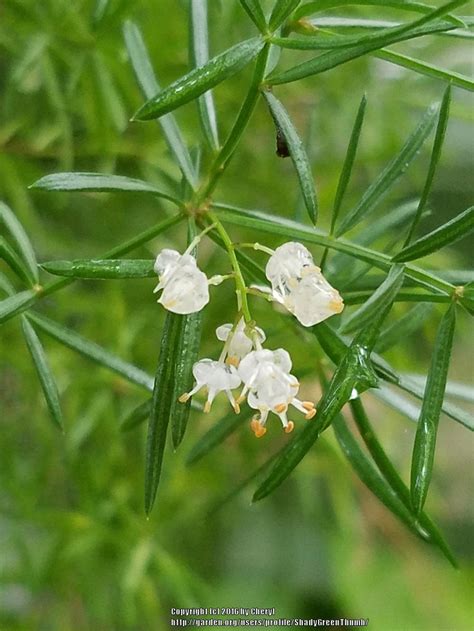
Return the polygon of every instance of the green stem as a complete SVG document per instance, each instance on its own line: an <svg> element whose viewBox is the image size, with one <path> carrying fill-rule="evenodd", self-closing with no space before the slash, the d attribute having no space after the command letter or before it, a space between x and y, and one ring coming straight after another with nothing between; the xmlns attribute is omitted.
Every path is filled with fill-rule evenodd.
<svg viewBox="0 0 474 631"><path fill-rule="evenodd" d="M257 61L252 81L247 95L232 129L228 137L220 151L216 157L210 169L209 174L207 179L197 192L194 202L194 206L198 207L210 196L227 167L230 160L248 123L257 102L260 91L260 86L264 76L269 50L269 44L267 43L257 57Z"/></svg>
<svg viewBox="0 0 474 631"><path fill-rule="evenodd" d="M245 321L248 325L252 320L247 299L247 289L240 266L237 259L234 245L229 235L220 221L210 210L207 215L215 225L216 229L222 240L228 253L229 257L234 273L235 282L238 307L238 311L241 311Z"/></svg>

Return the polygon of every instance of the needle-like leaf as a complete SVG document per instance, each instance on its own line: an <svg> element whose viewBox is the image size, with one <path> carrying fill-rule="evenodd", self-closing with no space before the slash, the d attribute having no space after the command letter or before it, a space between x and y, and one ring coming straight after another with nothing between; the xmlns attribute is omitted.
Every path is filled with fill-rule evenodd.
<svg viewBox="0 0 474 631"><path fill-rule="evenodd" d="M150 391L153 389L153 378L144 371L129 363L124 361L95 343L85 338L74 331L40 314L29 312L26 317L40 329L59 342L100 365L104 366L125 378L127 380Z"/></svg>
<svg viewBox="0 0 474 631"><path fill-rule="evenodd" d="M470 78L460 73L437 66L433 64L398 53L391 50L382 49L371 53L371 55L388 62L408 69L418 73L424 75L446 82L450 83L454 86L469 91L474 91L474 81Z"/></svg>
<svg viewBox="0 0 474 631"><path fill-rule="evenodd" d="M148 426L145 469L145 509L147 516L151 512L155 499L160 479L167 433L170 419L170 411L174 394L175 362L176 364L175 351L180 335L184 316L168 312L161 339L160 353L156 375L154 382L151 412Z"/></svg>
<svg viewBox="0 0 474 631"><path fill-rule="evenodd" d="M32 289L22 291L0 301L0 324L6 321L26 309L35 302L38 293Z"/></svg>
<svg viewBox="0 0 474 631"><path fill-rule="evenodd" d="M132 21L126 21L123 28L123 32L126 46L134 71L143 94L148 100L161 90L157 80L140 30ZM197 185L197 178L191 157L175 119L171 113L161 117L158 122L161 127L170 152L175 158L185 178L194 190Z"/></svg>
<svg viewBox="0 0 474 631"><path fill-rule="evenodd" d="M260 4L259 0L239 0L240 4L250 18L254 23L261 33L265 33L267 29L266 19Z"/></svg>
<svg viewBox="0 0 474 631"><path fill-rule="evenodd" d="M197 312L183 317L180 334L177 340L177 345L174 351L176 354L176 362L174 370L174 387L170 409L170 415L172 422L172 440L175 449L179 446L184 437L189 418L192 400L190 399L184 403L179 401L179 397L183 394L191 390L194 381L192 370L194 364L198 359L202 327L202 312Z"/></svg>
<svg viewBox="0 0 474 631"><path fill-rule="evenodd" d="M330 51L317 57L302 63L279 74L269 76L267 80L270 85L274 85L296 81L305 77L315 75L372 52L394 43L422 36L432 32L445 31L456 27L452 24L440 23L429 24L456 7L466 3L462 0L456 0L446 4L413 22L391 29L387 29L389 33L378 33L366 43L356 45L352 47L334 51ZM285 43L290 45L292 39Z"/></svg>
<svg viewBox="0 0 474 631"><path fill-rule="evenodd" d="M415 158L424 142L430 133L433 126L437 112L437 107L434 103L426 111L418 125L410 135L400 151L369 187L358 204L345 216L336 232L336 236L342 235L370 214L404 172L408 169L409 165Z"/></svg>
<svg viewBox="0 0 474 631"><path fill-rule="evenodd" d="M0 261L2 258L5 262L17 275L21 279L28 285L31 286L35 284L35 279L32 275L29 268L25 262L9 244L4 238L0 236Z"/></svg>
<svg viewBox="0 0 474 631"><path fill-rule="evenodd" d="M187 74L179 79L147 101L136 113L133 120L149 120L156 119L199 96L222 81L238 72L254 58L264 46L264 40L260 38L254 38L240 43L213 58L203 66L192 70Z"/></svg>
<svg viewBox="0 0 474 631"><path fill-rule="evenodd" d="M53 421L61 430L63 427L62 415L57 386L42 345L34 329L25 316L22 316L22 328L24 337L34 363L48 408Z"/></svg>
<svg viewBox="0 0 474 631"><path fill-rule="evenodd" d="M304 145L297 132L288 114L280 101L269 91L264 91L263 94L266 100L278 131L282 134L286 141L290 155L294 165L299 181L302 194L310 218L314 225L317 220L318 206L313 177L311 171L311 169Z"/></svg>
<svg viewBox="0 0 474 631"><path fill-rule="evenodd" d="M341 332L346 333L352 332L363 326L365 326L377 316L381 309L384 309L387 304L391 304L394 300L403 282L404 269L404 265L394 265L391 269L385 280L362 306L356 311L350 315L348 319L344 322Z"/></svg>
<svg viewBox="0 0 474 631"><path fill-rule="evenodd" d="M124 417L120 425L120 430L126 432L135 428L142 423L148 418L150 417L152 406L152 398L147 399L147 400L140 404Z"/></svg>
<svg viewBox="0 0 474 631"><path fill-rule="evenodd" d="M423 402L415 438L412 460L411 477L411 498L413 507L416 513L420 514L424 505L430 484L433 466L439 418L442 407L448 372L455 326L455 310L457 305L453 302L443 317L439 327L432 356L431 364L426 385Z"/></svg>
<svg viewBox="0 0 474 631"><path fill-rule="evenodd" d="M180 201L157 188L153 185L147 182L140 180L117 175L109 175L97 173L91 173L72 172L68 173L58 173L45 176L33 183L29 188L43 190L51 192L119 192L145 193L161 197L173 202L178 206L182 205Z"/></svg>
<svg viewBox="0 0 474 631"><path fill-rule="evenodd" d="M393 257L393 262L403 262L418 259L437 251L445 246L450 245L471 234L474 230L474 205L442 226L417 240L417 241L406 247Z"/></svg>
<svg viewBox="0 0 474 631"><path fill-rule="evenodd" d="M276 1L269 19L269 27L271 31L273 31L282 25L285 21L290 15L299 5L301 0L276 0Z"/></svg>
<svg viewBox="0 0 474 631"><path fill-rule="evenodd" d="M419 537L438 546L452 564L456 567L456 562L450 548L429 517L424 512L417 518L411 514L410 493L380 444L368 419L359 396L350 402L353 416L361 436L381 474L382 480L372 464L350 432L343 417L339 414L333 424L337 439L360 478L389 509L410 527ZM405 509L400 511L400 503Z"/></svg>
<svg viewBox="0 0 474 631"><path fill-rule="evenodd" d="M154 267L154 260L110 259L78 259L70 261L64 260L49 261L41 264L41 267L46 271L54 275L77 278L92 279L114 279L137 278L150 278L157 277Z"/></svg>
<svg viewBox="0 0 474 631"><path fill-rule="evenodd" d="M191 43L190 50L192 58L193 67L202 67L208 62L209 58L208 28L207 7L207 0L191 0L190 5L190 15ZM219 150L219 143L215 108L212 93L210 90L199 97L197 102L200 119L205 138L212 150Z"/></svg>
<svg viewBox="0 0 474 631"><path fill-rule="evenodd" d="M30 241L23 227L11 209L7 205L0 201L0 222L2 222L9 231L16 244L18 252L21 254L29 273L29 275L34 282L33 284L38 282L38 268L35 253Z"/></svg>
<svg viewBox="0 0 474 631"><path fill-rule="evenodd" d="M432 186L436 170L440 157L446 132L449 115L451 99L451 84L446 89L440 106L434 142L427 175L422 193L417 210L404 245L405 248L410 242L420 221L430 193Z"/></svg>
<svg viewBox="0 0 474 631"><path fill-rule="evenodd" d="M378 353L383 353L398 343L403 343L406 339L420 328L426 320L429 315L433 313L433 306L428 303L419 303L414 308L409 310L403 316L399 318L388 327L382 331L377 341L375 348Z"/></svg>

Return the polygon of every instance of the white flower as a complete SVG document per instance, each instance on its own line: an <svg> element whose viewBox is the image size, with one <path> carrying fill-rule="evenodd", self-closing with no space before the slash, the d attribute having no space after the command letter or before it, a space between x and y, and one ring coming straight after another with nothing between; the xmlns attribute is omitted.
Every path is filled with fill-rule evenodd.
<svg viewBox="0 0 474 631"><path fill-rule="evenodd" d="M304 326L312 326L342 311L344 307L342 299L337 290L330 285L321 272L320 268L315 266L311 253L301 244L294 242L288 242L277 248L268 261L265 272L272 286L272 294L274 299L285 306Z"/></svg>
<svg viewBox="0 0 474 631"><path fill-rule="evenodd" d="M164 290L158 301L168 310L178 314L190 314L201 310L209 301L208 278L197 266L196 259L190 254L180 254L176 250L164 249L157 257L154 268L159 277L159 282L154 291Z"/></svg>
<svg viewBox="0 0 474 631"><path fill-rule="evenodd" d="M226 342L225 348L226 360L227 363L237 366L242 358L246 356L254 347L254 341L256 340L261 344L266 338L265 334L261 328L255 327L250 335L246 329L245 320L241 318L236 327L229 323L219 326L216 330L216 336L221 341Z"/></svg>
<svg viewBox="0 0 474 631"><path fill-rule="evenodd" d="M228 398L236 413L240 412L240 408L233 395L231 390L240 386L241 380L235 367L227 364L221 361L216 361L209 359L202 359L195 363L193 367L193 372L196 382L191 391L180 396L179 401L184 403L192 396L204 387L208 389L208 397L204 408L204 412L209 412L213 401L215 397L219 392L224 391Z"/></svg>
<svg viewBox="0 0 474 631"><path fill-rule="evenodd" d="M267 350L251 351L240 363L238 373L244 384L244 388L237 402L242 401L248 391L248 403L251 408L259 410L260 414L254 417L251 424L252 429L257 437L263 436L266 432L265 424L270 411L279 416L285 432L290 433L294 427L293 421L288 420L287 415L288 406L291 405L303 413L307 419L312 418L316 412L313 403L308 401L303 402L296 398L299 387L298 381L290 372L292 364L288 352L283 349L278 349L274 351Z"/></svg>

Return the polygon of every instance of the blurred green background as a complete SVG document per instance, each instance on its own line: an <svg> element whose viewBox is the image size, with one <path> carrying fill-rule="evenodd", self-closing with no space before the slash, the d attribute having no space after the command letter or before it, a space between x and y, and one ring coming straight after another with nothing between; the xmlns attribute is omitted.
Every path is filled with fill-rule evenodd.
<svg viewBox="0 0 474 631"><path fill-rule="evenodd" d="M194 467L185 467L185 457L196 440L228 411L219 400L209 417L193 413L184 443L175 455L169 448L157 503L149 522L143 512L144 427L123 435L118 428L121 418L148 395L47 338L44 343L60 388L66 424L65 436L52 427L17 318L0 327L0 630L139 630L168 628L169 607L275 607L277 617L369 617L371 630L472 630L473 539L471 495L474 459L465 429L444 416L441 421L436 466L427 507L443 528L460 561L460 571L453 570L441 556L413 538L357 480L341 454L331 431L326 433L288 481L262 504L250 505L252 487L209 515L217 501L248 475L286 439L274 420L265 439L256 441L246 425ZM102 171L140 177L173 189L180 180L157 125L127 122L142 101L122 41L121 24L131 17L143 30L162 86L186 72L188 29L186 3L175 0L102 1L6 0L0 4L0 198L13 208L34 242L39 260L92 257L129 238L171 212L171 207L137 196L67 194L58 196L29 191L26 187L43 174L65 170ZM307 144L320 197L322 226L327 226L337 181L358 103L365 91L370 103L346 207L355 202L400 146L426 106L442 96L443 84L372 58L364 58L323 75L277 89ZM152 298L153 280L80 282L43 300L38 309L153 374L165 314ZM303 219L292 164L275 157L273 123L261 102L216 196L220 201ZM443 156L423 232L467 208L472 193L473 146L470 124L474 114L469 94L454 88L452 112ZM368 395L363 395L372 420L404 478L408 481L414 424ZM312 338L295 334L288 318L276 318L270 306L254 302L254 312L273 349L282 345L292 353L295 375L312 368ZM209 0L211 55L253 34L255 29L235 0ZM466 41L437 36L394 48L469 75L472 58ZM422 331L386 355L399 370L425 374L441 309L435 306ZM234 317L232 285L228 283L215 290L206 312L201 356L217 356L214 327ZM242 99L251 72L249 68L214 90L221 139L226 136ZM463 382L472 380L472 339L466 314L460 314L450 378ZM427 169L429 145L378 212L419 196ZM468 268L472 241L429 258L425 266L442 270ZM175 112L190 148L202 143L196 108L191 104ZM137 253L137 258L153 257L164 245L183 249L186 237L180 225ZM200 253L202 268L225 273L229 264L215 246L204 241ZM400 18L390 10L345 7L332 14ZM310 375L301 386L306 398L319 400L318 387ZM281 62L287 66L303 55L286 51ZM235 241L258 237L230 228ZM399 303L391 316L392 322L410 307ZM392 238L385 234L376 247L384 248ZM268 246L280 243L258 235Z"/></svg>

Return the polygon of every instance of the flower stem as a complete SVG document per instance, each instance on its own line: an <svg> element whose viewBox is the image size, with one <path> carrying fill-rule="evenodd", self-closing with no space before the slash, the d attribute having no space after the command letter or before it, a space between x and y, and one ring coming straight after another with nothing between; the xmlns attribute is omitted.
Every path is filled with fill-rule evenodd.
<svg viewBox="0 0 474 631"><path fill-rule="evenodd" d="M210 211L206 214L212 222L220 236L228 253L229 257L234 273L235 282L238 307L238 311L241 311L246 323L250 323L252 319L249 308L247 298L247 289L238 260L235 253L235 247L229 235L223 225L215 215Z"/></svg>

